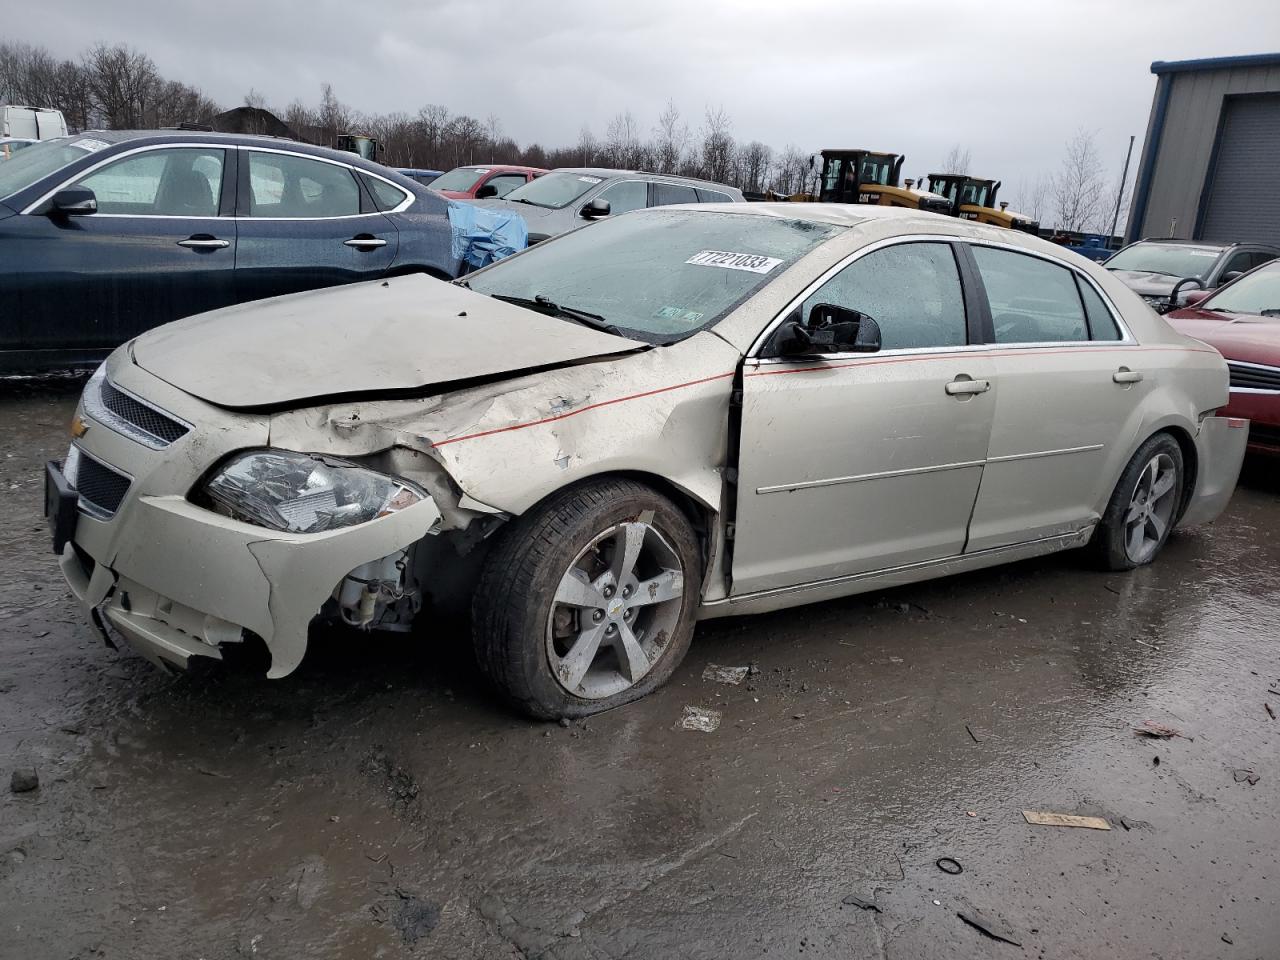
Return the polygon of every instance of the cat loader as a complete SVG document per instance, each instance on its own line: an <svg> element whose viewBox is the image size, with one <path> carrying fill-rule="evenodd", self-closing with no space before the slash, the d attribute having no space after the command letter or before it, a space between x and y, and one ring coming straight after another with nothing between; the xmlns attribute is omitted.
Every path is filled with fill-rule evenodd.
<svg viewBox="0 0 1280 960"><path fill-rule="evenodd" d="M1008 202L1001 202L996 209L996 196L1002 182L972 177L964 174L929 174L930 191L946 198L949 204L949 213L960 218L1036 234L1039 229L1038 221L1017 212L1008 210Z"/></svg>

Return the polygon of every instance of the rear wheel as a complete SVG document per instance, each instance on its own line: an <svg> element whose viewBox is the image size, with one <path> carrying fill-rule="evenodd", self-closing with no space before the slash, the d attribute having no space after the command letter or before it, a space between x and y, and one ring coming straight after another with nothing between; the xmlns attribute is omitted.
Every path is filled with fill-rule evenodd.
<svg viewBox="0 0 1280 960"><path fill-rule="evenodd" d="M621 479L588 484L562 491L512 524L487 559L474 599L473 628L477 660L483 672L522 709L539 718L587 716L639 698L664 682L683 658L691 638L700 581L699 545L687 517L667 499L643 484Z"/></svg>
<svg viewBox="0 0 1280 960"><path fill-rule="evenodd" d="M1185 473L1181 449L1171 435L1160 433L1147 440L1130 461L1120 479L1094 536L1093 546L1101 565L1110 570L1127 570L1150 562L1164 545L1174 525L1181 500Z"/></svg>

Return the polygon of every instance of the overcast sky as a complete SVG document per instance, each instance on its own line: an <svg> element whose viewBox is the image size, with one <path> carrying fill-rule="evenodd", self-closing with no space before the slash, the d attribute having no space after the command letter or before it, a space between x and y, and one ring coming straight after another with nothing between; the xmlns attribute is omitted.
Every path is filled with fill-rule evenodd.
<svg viewBox="0 0 1280 960"><path fill-rule="evenodd" d="M646 137L667 100L672 98L695 129L708 106L724 108L739 139L760 139L776 148L854 146L907 153L904 176L927 174L955 143L972 149L973 173L1003 179L1011 196L1020 182L1057 167L1065 140L1080 128L1096 131L1098 145L1117 177L1129 134L1137 134L1136 165L1156 83L1148 65L1163 60L1268 52L1280 42L1280 2L1265 0L927 0L876 3L833 0L641 0L633 3L575 0L400 0L219 0L213 4L179 0L60 0L52 3L0 0L6 37L44 45L60 56L74 56L97 41L127 43L149 54L165 76L198 86L225 106L238 105L251 87L280 109L294 98L316 103L322 82L329 81L344 104L369 112L408 111L433 102L481 119L496 113L507 136L547 146L574 143L584 122L600 137L612 116L629 108Z"/></svg>

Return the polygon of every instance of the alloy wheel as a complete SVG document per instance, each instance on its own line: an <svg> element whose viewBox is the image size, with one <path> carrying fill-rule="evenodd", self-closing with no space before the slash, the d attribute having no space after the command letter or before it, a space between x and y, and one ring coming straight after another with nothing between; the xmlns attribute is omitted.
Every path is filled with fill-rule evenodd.
<svg viewBox="0 0 1280 960"><path fill-rule="evenodd" d="M1178 479L1177 468L1172 457L1165 453L1159 453L1149 461L1140 474L1132 494L1125 516L1125 551L1129 560L1137 564L1146 563L1160 546L1172 522L1176 506Z"/></svg>
<svg viewBox="0 0 1280 960"><path fill-rule="evenodd" d="M680 619L685 575L678 554L653 524L651 512L636 519L617 524L599 534L581 551L562 576L556 590L546 628L546 650L552 673L567 692L587 700L608 698L638 683L660 658Z"/></svg>

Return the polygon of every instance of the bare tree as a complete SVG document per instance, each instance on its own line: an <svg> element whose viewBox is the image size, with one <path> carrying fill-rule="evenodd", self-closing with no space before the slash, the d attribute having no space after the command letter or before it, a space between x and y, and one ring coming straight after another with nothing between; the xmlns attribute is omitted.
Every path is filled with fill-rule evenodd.
<svg viewBox="0 0 1280 960"><path fill-rule="evenodd" d="M737 152L737 185L742 189L754 192L762 192L769 181L773 160L773 149L760 141L754 140L741 146Z"/></svg>
<svg viewBox="0 0 1280 960"><path fill-rule="evenodd" d="M81 65L98 120L110 128L125 129L142 127L153 95L157 93L160 80L152 61L144 54L122 45L110 47L100 43L85 54Z"/></svg>
<svg viewBox="0 0 1280 960"><path fill-rule="evenodd" d="M659 117L654 132L655 138L652 148L654 168L659 172L672 173L678 170L688 144L690 135L688 125L682 122L680 113L673 101L668 101L667 106Z"/></svg>
<svg viewBox="0 0 1280 960"><path fill-rule="evenodd" d="M971 152L969 148L957 144L952 146L943 161L941 170L939 172L965 175L969 174L971 165Z"/></svg>
<svg viewBox="0 0 1280 960"><path fill-rule="evenodd" d="M809 155L802 153L795 145L788 145L779 156L775 165L772 189L780 195L787 196L806 191L808 187L807 181L809 176Z"/></svg>
<svg viewBox="0 0 1280 960"><path fill-rule="evenodd" d="M251 108L260 109L269 109L265 95L251 87L248 92L244 95L243 101L243 105Z"/></svg>
<svg viewBox="0 0 1280 960"><path fill-rule="evenodd" d="M575 149L571 154L576 158L572 161L572 165L583 166L589 166L594 164L599 153L599 146L592 132L588 126L584 125L580 130L579 139Z"/></svg>
<svg viewBox="0 0 1280 960"><path fill-rule="evenodd" d="M731 134L731 121L722 107L714 109L708 107L705 113L704 124L701 132L700 163L702 176L717 182L725 182L731 177L734 154L734 140Z"/></svg>
<svg viewBox="0 0 1280 960"><path fill-rule="evenodd" d="M1043 176L1038 176L1029 183L1025 181L1020 182L1010 205L1012 209L1041 223L1047 215L1049 207L1048 203L1052 188L1051 181Z"/></svg>
<svg viewBox="0 0 1280 960"><path fill-rule="evenodd" d="M347 131L352 119L351 111L337 99L331 84L325 82L322 86L322 96L319 108L316 112L316 118L327 140L326 146L336 145L338 135Z"/></svg>
<svg viewBox="0 0 1280 960"><path fill-rule="evenodd" d="M1099 227L1106 211L1106 187L1093 132L1081 128L1065 146L1066 151L1059 170L1052 179L1050 193L1052 207L1058 229L1066 231L1088 231Z"/></svg>
<svg viewBox="0 0 1280 960"><path fill-rule="evenodd" d="M605 161L609 166L625 169L632 169L641 166L641 157L642 151L637 122L629 110L615 115L608 125L602 151Z"/></svg>
<svg viewBox="0 0 1280 960"><path fill-rule="evenodd" d="M445 133L453 154L453 166L474 163L476 150L485 142L485 128L479 121L467 115L456 115L449 123Z"/></svg>

